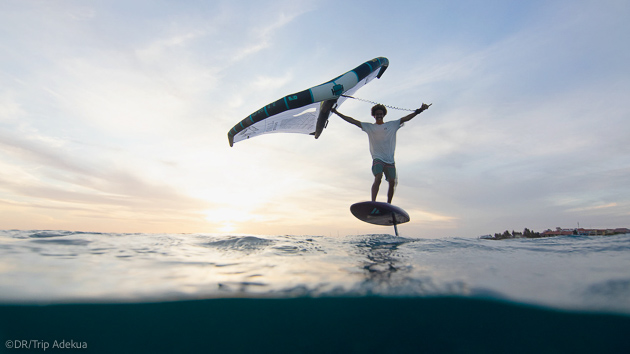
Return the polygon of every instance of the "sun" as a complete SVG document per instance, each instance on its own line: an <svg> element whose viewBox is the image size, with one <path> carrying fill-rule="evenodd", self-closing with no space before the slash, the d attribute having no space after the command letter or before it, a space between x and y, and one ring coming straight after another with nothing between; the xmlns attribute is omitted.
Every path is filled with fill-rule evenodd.
<svg viewBox="0 0 630 354"><path fill-rule="evenodd" d="M236 230L236 226L233 223L229 222L225 222L218 230L224 233L228 233L233 232Z"/></svg>
<svg viewBox="0 0 630 354"><path fill-rule="evenodd" d="M218 230L222 232L233 232L238 229L239 224L245 223L259 218L259 216L253 214L245 208L227 207L222 208L205 210L205 220L210 223L218 225Z"/></svg>

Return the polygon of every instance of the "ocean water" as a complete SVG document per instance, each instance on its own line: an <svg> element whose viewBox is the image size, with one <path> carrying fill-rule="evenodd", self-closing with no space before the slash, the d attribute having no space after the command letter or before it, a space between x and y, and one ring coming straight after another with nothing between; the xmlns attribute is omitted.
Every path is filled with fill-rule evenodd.
<svg viewBox="0 0 630 354"><path fill-rule="evenodd" d="M570 236L536 239L486 240L471 238L418 239L385 234L340 236L336 237L185 234L125 234L30 230L0 230L0 337L5 343L0 352L37 351L141 352L278 353L390 353L495 352L500 353L567 352L630 353L630 235L600 236Z"/></svg>

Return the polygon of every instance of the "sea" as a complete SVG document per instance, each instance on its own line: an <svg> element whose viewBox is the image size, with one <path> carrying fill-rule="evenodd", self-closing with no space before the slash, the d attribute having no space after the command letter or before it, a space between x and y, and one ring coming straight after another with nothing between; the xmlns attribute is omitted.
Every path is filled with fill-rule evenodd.
<svg viewBox="0 0 630 354"><path fill-rule="evenodd" d="M106 233L48 230L1 230L0 241L0 353L49 352L130 353L630 353L630 235L596 236L564 236L534 239L424 238L378 234L335 236Z"/></svg>

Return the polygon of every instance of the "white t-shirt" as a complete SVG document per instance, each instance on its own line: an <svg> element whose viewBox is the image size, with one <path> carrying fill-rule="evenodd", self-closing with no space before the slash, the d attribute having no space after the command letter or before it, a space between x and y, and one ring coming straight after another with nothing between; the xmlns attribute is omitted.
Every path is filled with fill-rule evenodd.
<svg viewBox="0 0 630 354"><path fill-rule="evenodd" d="M373 123L369 123L361 122L361 127L368 135L371 155L373 159L378 159L389 164L394 164L394 156L396 144L396 134L398 129L402 126L401 121L399 118L398 120L390 121L380 125Z"/></svg>

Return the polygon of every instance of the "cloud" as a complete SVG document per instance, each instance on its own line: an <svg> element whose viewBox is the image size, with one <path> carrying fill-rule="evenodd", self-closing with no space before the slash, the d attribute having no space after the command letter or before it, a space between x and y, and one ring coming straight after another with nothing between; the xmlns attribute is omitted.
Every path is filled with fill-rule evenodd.
<svg viewBox="0 0 630 354"><path fill-rule="evenodd" d="M307 5L309 3L302 1L290 1L292 2L272 4L271 8L265 9L265 7L255 9L255 11L259 11L264 13L269 12L269 18L263 15L258 18L267 18L267 21L254 21L247 26L248 38L244 43L247 44L235 50L232 56L233 61L240 61L272 46L274 34L283 29L297 18L311 11L311 7Z"/></svg>
<svg viewBox="0 0 630 354"><path fill-rule="evenodd" d="M19 117L23 117L25 113L20 104L16 100L15 95L10 91L4 91L0 93L0 123L5 122L15 122Z"/></svg>
<svg viewBox="0 0 630 354"><path fill-rule="evenodd" d="M618 204L616 203L610 203L606 204L603 204L585 207L583 207L568 209L567 212L578 212L591 211L595 211L603 209L613 208L618 206Z"/></svg>
<svg viewBox="0 0 630 354"><path fill-rule="evenodd" d="M173 213L190 212L209 207L210 203L183 195L172 186L146 181L134 175L129 170L118 170L115 165L106 166L98 155L89 162L80 157L68 155L74 148L65 143L39 138L22 139L4 134L0 134L0 145L2 152L14 158L13 162L4 160L5 167L0 174L3 193L14 196L23 203L28 200L34 205L46 204L53 205L67 205L76 208L80 206L88 209L103 206L126 208L137 213L145 213L161 211L169 211Z"/></svg>

